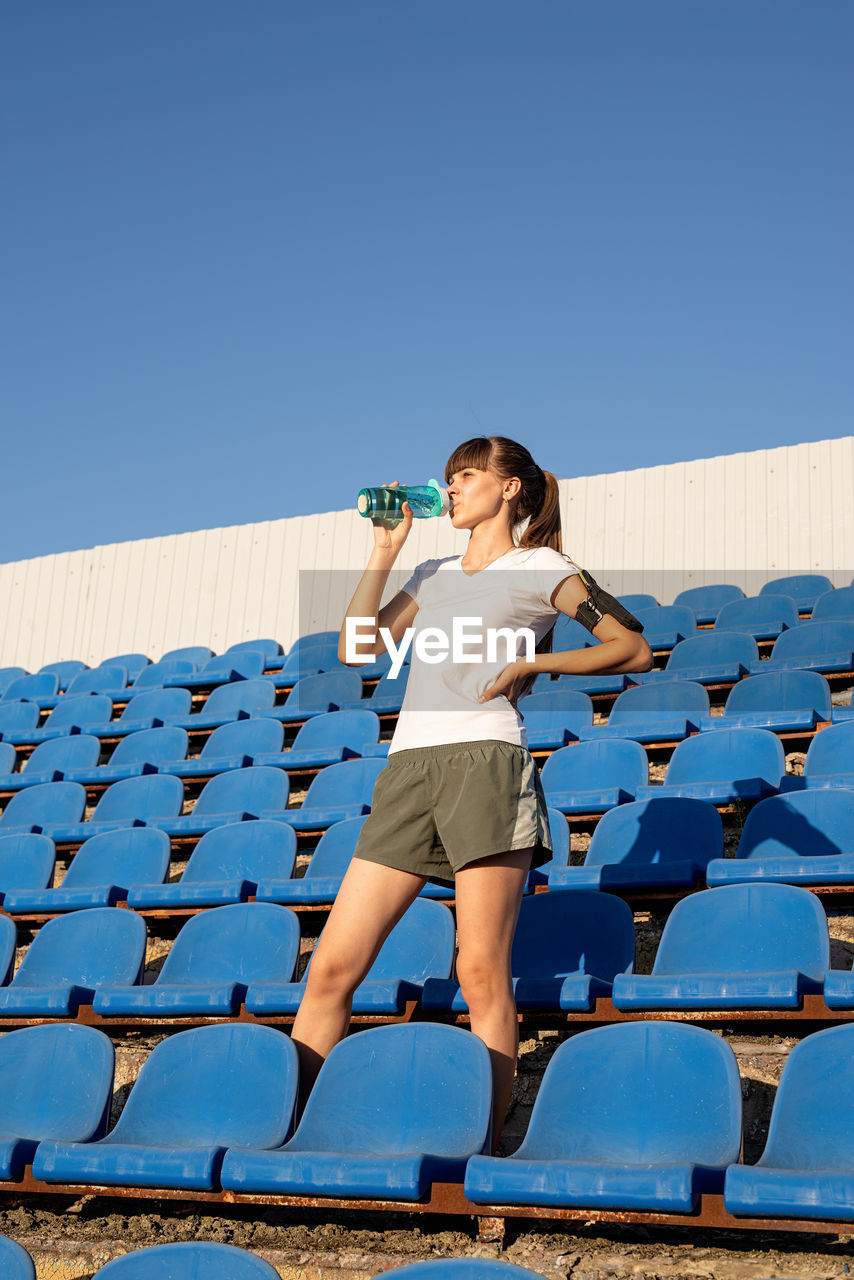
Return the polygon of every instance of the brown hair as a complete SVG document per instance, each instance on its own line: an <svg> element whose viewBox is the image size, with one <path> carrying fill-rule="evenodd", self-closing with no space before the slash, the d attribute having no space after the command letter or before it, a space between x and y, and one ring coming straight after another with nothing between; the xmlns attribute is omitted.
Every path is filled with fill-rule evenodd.
<svg viewBox="0 0 854 1280"><path fill-rule="evenodd" d="M518 523L528 518L528 523L519 538L519 547L547 546L561 553L562 547L558 481L553 474L540 468L525 447L503 436L473 438L458 446L449 458L445 468L446 484L455 473L469 467L485 470L491 470L503 480L519 478L521 486L515 513Z"/></svg>

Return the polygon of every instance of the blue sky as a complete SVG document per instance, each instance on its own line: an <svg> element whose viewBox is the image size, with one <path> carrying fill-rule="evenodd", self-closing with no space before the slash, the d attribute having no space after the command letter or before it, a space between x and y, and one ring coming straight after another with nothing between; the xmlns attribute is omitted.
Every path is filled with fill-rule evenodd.
<svg viewBox="0 0 854 1280"><path fill-rule="evenodd" d="M846 0L132 0L41 0L5 6L0 24L0 117L4 197L0 209L3 459L2 562L101 543L348 507L363 484L429 478L458 441L479 434L512 434L558 475L590 474L852 433L852 77L854 7Z"/></svg>

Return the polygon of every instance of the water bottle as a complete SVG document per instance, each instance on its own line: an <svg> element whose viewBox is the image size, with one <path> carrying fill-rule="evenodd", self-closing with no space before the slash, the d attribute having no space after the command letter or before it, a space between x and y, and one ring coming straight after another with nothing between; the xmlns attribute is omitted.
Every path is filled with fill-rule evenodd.
<svg viewBox="0 0 854 1280"><path fill-rule="evenodd" d="M446 514L450 505L447 490L441 486L437 480L431 479L427 485L365 488L358 493L357 510L363 517L398 523L403 519L402 504L408 502L416 518L426 518Z"/></svg>

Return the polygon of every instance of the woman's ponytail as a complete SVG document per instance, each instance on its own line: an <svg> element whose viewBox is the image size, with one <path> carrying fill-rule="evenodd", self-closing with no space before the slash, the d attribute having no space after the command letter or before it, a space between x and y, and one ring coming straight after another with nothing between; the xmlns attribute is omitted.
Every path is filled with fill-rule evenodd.
<svg viewBox="0 0 854 1280"><path fill-rule="evenodd" d="M521 547L547 546L562 553L562 542L559 486L555 475L548 471L541 471L544 481L542 501L538 510L531 511L529 521L518 542ZM527 514L522 509L522 500L520 497L520 516Z"/></svg>

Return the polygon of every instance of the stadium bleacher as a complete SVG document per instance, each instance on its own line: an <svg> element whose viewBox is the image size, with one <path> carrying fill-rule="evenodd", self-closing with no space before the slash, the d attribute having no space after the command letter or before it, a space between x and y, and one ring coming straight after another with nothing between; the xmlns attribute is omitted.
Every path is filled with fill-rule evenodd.
<svg viewBox="0 0 854 1280"><path fill-rule="evenodd" d="M755 597L727 584L683 592L671 606L633 598L661 646L657 668L646 676L540 679L523 703L556 834L553 863L531 875L513 950L514 991L525 1026L558 1030L561 1044L545 1071L523 1145L506 1159L489 1155L490 1082L454 973L453 889L428 885L390 937L355 999L354 1032L330 1057L299 1126L293 1127L298 1070L287 1032L301 996L311 949L355 847L402 694L383 662L352 671L337 664L337 635L304 636L287 651L276 640L243 641L220 655L197 645L151 662L145 654L120 654L92 668L69 658L31 674L18 667L0 671L0 1082L0 1131L9 1137L0 1188L26 1195L82 1187L181 1189L251 1202L254 1194L381 1210L392 1206L493 1219L533 1212L571 1220L589 1211L633 1220L757 1228L767 1222L841 1232L854 1218L854 1186L846 1080L854 1035L854 981L850 951L833 953L828 920L854 898L854 611L850 592L818 580L769 582ZM752 1165L741 1156L741 1085L733 1051L707 1028L761 1026L800 1037L777 1093L765 1155ZM143 1025L167 1037L151 1051L116 1123L107 1129L114 1042ZM641 966L632 910L651 903L667 917L651 963ZM159 973L146 968L146 944L157 937L167 949ZM102 1272L135 1277L131 1253ZM62 1055L62 1081L47 1080L51 1055ZM582 642L562 624L562 645Z"/></svg>

